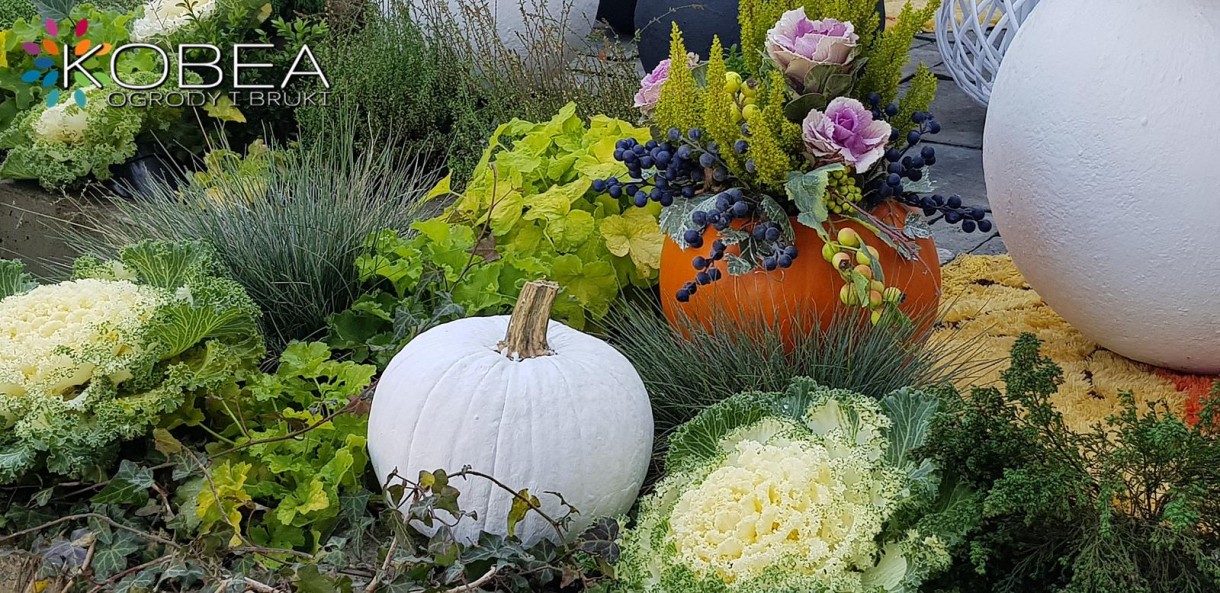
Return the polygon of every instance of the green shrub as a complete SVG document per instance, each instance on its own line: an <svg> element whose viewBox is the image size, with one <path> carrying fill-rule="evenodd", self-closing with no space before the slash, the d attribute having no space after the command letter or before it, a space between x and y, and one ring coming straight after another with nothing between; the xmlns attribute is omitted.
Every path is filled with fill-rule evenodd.
<svg viewBox="0 0 1220 593"><path fill-rule="evenodd" d="M413 3L406 0L388 17L373 9L365 9L366 23L361 27L333 27L332 35L320 50L319 60L331 74L332 100L351 106L392 134L435 156L454 172L454 185L460 188L473 170L492 130L515 117L535 121L547 120L570 101L596 113L625 118L636 118L631 99L639 84L634 61L625 59L618 47L607 44L603 59L589 58L585 65L570 64L560 15L549 15L530 8L521 37L525 39L527 60L511 50L495 34L493 20L485 3L461 0L466 24L462 24L444 2ZM330 107L303 108L296 112L302 135L307 136L333 116Z"/></svg>
<svg viewBox="0 0 1220 593"><path fill-rule="evenodd" d="M72 241L82 252L107 253L121 245L144 238L207 240L264 312L263 327L271 347L277 350L293 339L306 339L325 328L327 316L346 309L363 293L355 262L369 233L387 228L406 231L420 213L420 199L436 179L389 137L366 150L355 142L357 123L349 117L326 128L313 144L277 154L273 163L262 167L245 165L238 159L214 159L216 169L203 178L192 178L179 188L174 182L155 180L135 191L133 199L111 198L109 211L87 208L82 229L72 231Z"/></svg>
<svg viewBox="0 0 1220 593"><path fill-rule="evenodd" d="M967 542L956 550L957 560L953 572L931 591L991 591L998 593L1057 591L1068 593L1199 593L1220 591L1220 406L1220 391L1214 390L1197 423L1192 427L1159 404L1140 410L1130 393L1122 394L1112 417L1084 433L1071 430L1051 401L1064 377L1059 367L1039 354L1039 341L1027 333L1012 348L1012 367L1003 373L1005 389L975 388L967 398L951 392L944 399L946 412L932 428L927 449L940 466L956 470L960 480L978 492Z"/></svg>
<svg viewBox="0 0 1220 593"><path fill-rule="evenodd" d="M9 28L19 19L29 20L37 16L37 10L31 0L0 0L0 30Z"/></svg>

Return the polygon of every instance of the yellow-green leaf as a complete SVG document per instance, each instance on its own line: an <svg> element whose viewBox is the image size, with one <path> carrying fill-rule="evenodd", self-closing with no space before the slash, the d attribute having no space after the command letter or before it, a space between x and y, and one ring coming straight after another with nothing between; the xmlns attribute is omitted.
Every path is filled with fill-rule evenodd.
<svg viewBox="0 0 1220 593"><path fill-rule="evenodd" d="M227 95L221 94L215 102L204 105L204 111L210 116L223 121L239 123L246 123L246 119L244 115L240 110Z"/></svg>
<svg viewBox="0 0 1220 593"><path fill-rule="evenodd" d="M607 248L614 255L620 257L629 257L637 269L637 273L644 277L648 277L659 268L661 251L664 239L656 219L646 211L639 209L630 209L622 215L609 216L601 223L601 233Z"/></svg>

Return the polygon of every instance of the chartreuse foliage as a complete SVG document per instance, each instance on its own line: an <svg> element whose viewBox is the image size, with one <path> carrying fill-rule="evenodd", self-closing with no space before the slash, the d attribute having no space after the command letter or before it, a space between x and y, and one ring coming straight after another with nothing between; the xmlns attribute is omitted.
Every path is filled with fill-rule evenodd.
<svg viewBox="0 0 1220 593"><path fill-rule="evenodd" d="M209 482L200 477L191 489L197 491L193 521L203 533L228 533L230 545L241 545L244 537L261 546L316 552L340 515L342 496L358 493L368 462L366 443L367 418L363 415L335 413L357 403L377 370L372 366L331 360L331 352L324 344L295 342L283 352L277 372L253 376L242 390L232 390L210 404L225 442L210 443L208 450L215 455L236 448L236 453L219 457ZM290 436L305 426L314 428L298 436Z"/></svg>
<svg viewBox="0 0 1220 593"><path fill-rule="evenodd" d="M36 469L76 476L94 475L109 464L119 443L147 434L164 416L191 402L197 396L230 387L259 361L264 348L256 326L257 309L241 287L225 276L210 247L202 243L163 243L150 241L126 247L113 262L85 256L75 263L73 281L39 287L30 281L18 263L6 262L0 268L0 318L6 319L6 339L0 347L0 482L11 482Z"/></svg>
<svg viewBox="0 0 1220 593"><path fill-rule="evenodd" d="M617 120L596 116L586 123L575 115L575 104L569 104L547 123L514 120L497 128L465 192L453 196L446 179L432 193L437 196L449 195L454 202L441 216L412 225L413 233L378 232L368 239L368 253L356 261L363 279L382 282L390 292L367 294L351 310L332 318L332 345L356 349L358 356L374 356L382 365L410 336L438 322L457 317L507 313L526 281L546 276L564 287L553 308L557 318L578 329L606 314L613 299L625 285L648 287L657 279L662 239L654 210L629 207L626 200L590 191L593 180L626 174L626 167L612 159L616 141L627 136L646 141L650 132Z"/></svg>
<svg viewBox="0 0 1220 593"><path fill-rule="evenodd" d="M1000 593L1059 591L1070 593L1202 593L1220 590L1220 412L1220 391L1214 389L1197 425L1191 426L1158 404L1141 411L1129 393L1120 397L1121 405L1107 421L1084 433L1072 431L1050 401L1064 377L1061 368L1039 354L1039 341L1027 333L1013 345L1011 367L1003 375L1005 389L977 388L966 398L950 392L943 400L948 410L933 426L926 450L940 465L951 469L978 492L964 513L972 525L966 540L953 550L958 562L933 591L993 591Z"/></svg>
<svg viewBox="0 0 1220 593"><path fill-rule="evenodd" d="M941 481L939 468L914 451L923 444L939 404L934 396L904 388L877 401L851 391L823 388L807 378L796 378L784 392L739 394L705 410L673 434L666 465L670 473L642 503L636 527L624 538L623 557L617 569L623 592L665 593L863 592L915 593L926 578L948 565L947 546L957 542L965 528L952 515L959 495L953 484Z"/></svg>

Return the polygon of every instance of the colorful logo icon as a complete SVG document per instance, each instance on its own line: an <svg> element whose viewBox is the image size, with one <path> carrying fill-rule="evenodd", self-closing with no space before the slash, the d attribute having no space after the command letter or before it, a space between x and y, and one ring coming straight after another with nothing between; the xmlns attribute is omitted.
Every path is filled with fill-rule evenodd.
<svg viewBox="0 0 1220 593"><path fill-rule="evenodd" d="M104 42L98 51L90 51L94 48L91 40L85 37L89 25L87 19L82 19L73 25L75 43L71 46L65 43L62 48L58 42L60 31L59 23L52 19L46 19L45 30L47 36L36 42L26 42L22 44L23 50L34 59L34 68L25 71L20 78L24 83L51 89L46 97L46 106L52 107L59 103L61 85L65 90L72 85L64 76L61 81L61 67L67 71L69 56L105 55L111 50L110 44ZM86 95L80 87L72 92L72 98L79 107L83 108L86 104Z"/></svg>

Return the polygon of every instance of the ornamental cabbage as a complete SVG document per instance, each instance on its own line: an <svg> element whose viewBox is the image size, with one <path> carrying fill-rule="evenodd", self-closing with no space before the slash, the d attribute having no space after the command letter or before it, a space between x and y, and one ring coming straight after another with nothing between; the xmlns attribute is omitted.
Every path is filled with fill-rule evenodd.
<svg viewBox="0 0 1220 593"><path fill-rule="evenodd" d="M260 360L264 346L255 326L258 310L241 287L224 276L209 246L198 242L175 244L148 241L124 248L116 261L105 261L89 256L77 260L72 281L40 286L32 281L18 262L0 260L0 428L0 483L14 482L30 471L45 468L54 473L79 476L104 467L120 442L144 435L166 415L184 406L196 394L208 392L230 383Z"/></svg>
<svg viewBox="0 0 1220 593"><path fill-rule="evenodd" d="M944 518L956 496L942 496L937 470L925 459L915 459L912 452L922 444L938 405L935 397L913 390L900 390L878 402L849 391L823 388L807 378L797 378L785 393L742 393L706 410L672 434L667 464L669 474L641 504L637 525L624 537L622 558L617 568L619 591L638 593L914 593L931 573L948 567L948 545L958 540L965 529Z"/></svg>
<svg viewBox="0 0 1220 593"><path fill-rule="evenodd" d="M111 106L107 91L85 90L86 102L84 107L77 106L70 91L63 93L59 103L49 107L40 102L29 109L16 115L12 125L0 132L0 150L7 149L8 153L0 165L0 179L38 180L46 189L60 189L91 175L102 181L111 177L110 167L125 162L136 154L138 137L144 132L163 129L179 117L181 110L164 106L143 107ZM136 72L124 76L133 84L144 84L155 81L157 77L150 72ZM133 91L115 90L115 94L129 96ZM163 87L163 92L176 89Z"/></svg>

